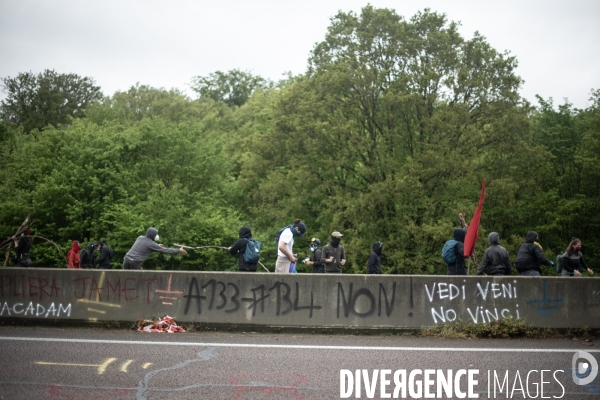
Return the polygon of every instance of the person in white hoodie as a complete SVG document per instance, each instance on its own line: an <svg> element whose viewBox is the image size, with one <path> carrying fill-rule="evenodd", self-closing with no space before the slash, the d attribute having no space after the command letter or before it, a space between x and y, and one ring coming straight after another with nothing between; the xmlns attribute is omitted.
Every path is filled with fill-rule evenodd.
<svg viewBox="0 0 600 400"><path fill-rule="evenodd" d="M147 229L145 236L139 236L136 240L131 249L125 254L123 265L123 269L136 270L142 270L142 263L150 256L152 252L160 252L168 254L178 254L187 255L187 252L182 248L165 248L164 245L156 243L159 240L158 229L151 227Z"/></svg>

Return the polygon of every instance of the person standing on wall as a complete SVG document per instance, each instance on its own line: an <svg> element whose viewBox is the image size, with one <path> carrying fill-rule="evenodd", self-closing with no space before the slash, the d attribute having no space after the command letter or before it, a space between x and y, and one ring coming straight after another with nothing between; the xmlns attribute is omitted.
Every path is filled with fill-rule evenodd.
<svg viewBox="0 0 600 400"><path fill-rule="evenodd" d="M312 265L313 267L312 273L325 273L324 265L322 257L322 251L320 248L321 241L317 238L312 238L311 243L309 248L313 256L306 260L306 265Z"/></svg>
<svg viewBox="0 0 600 400"><path fill-rule="evenodd" d="M145 236L139 236L134 243L131 249L125 254L123 265L123 269L136 270L142 270L142 263L150 256L152 252L160 252L168 254L178 254L187 255L187 252L182 247L178 249L176 248L165 248L163 244L155 243L159 240L158 229L151 227L147 229Z"/></svg>
<svg viewBox="0 0 600 400"><path fill-rule="evenodd" d="M303 236L307 229L305 224L300 219L296 219L293 225L286 226L281 232L278 241L278 255L275 270L276 273L290 273L290 266L292 262L297 262L297 258L293 253L293 248L294 238Z"/></svg>
<svg viewBox="0 0 600 400"><path fill-rule="evenodd" d="M72 243L72 247L69 251L67 255L67 258L68 268L73 269L80 269L80 256L79 252L81 248L79 241L73 240Z"/></svg>
<svg viewBox="0 0 600 400"><path fill-rule="evenodd" d="M525 241L518 249L515 262L517 271L523 276L540 276L542 271L540 265L554 266L554 262L547 259L544 255L541 247L542 246L535 242L539 242L539 235L534 231L529 231L526 235Z"/></svg>
<svg viewBox="0 0 600 400"><path fill-rule="evenodd" d="M448 263L447 266L447 275L467 275L464 253L464 242L466 235L466 230L460 228L456 228L453 233L454 239L456 242L454 249L455 258L454 262Z"/></svg>
<svg viewBox="0 0 600 400"><path fill-rule="evenodd" d="M31 238L32 232L31 228L27 228L24 232L21 233L18 243L16 236L12 236L12 239L15 246L15 252L13 258L14 263L15 267L32 267L32 261L29 253L32 245L32 240Z"/></svg>
<svg viewBox="0 0 600 400"><path fill-rule="evenodd" d="M499 245L499 234L495 232L491 232L488 236L488 240L490 245L485 252L482 260L477 269L476 275L512 275L512 269L508 251L503 246Z"/></svg>
<svg viewBox="0 0 600 400"><path fill-rule="evenodd" d="M235 244L227 249L231 255L237 255L238 259L238 271L243 272L256 272L257 268L257 263L252 263L244 261L244 254L246 251L249 239L253 238L252 237L251 228L245 226L240 229L238 233L239 237Z"/></svg>
<svg viewBox="0 0 600 400"><path fill-rule="evenodd" d="M369 256L368 261L368 274L382 274L381 269L381 261L380 257L381 257L383 243L379 241L373 243L372 247L372 251Z"/></svg>
<svg viewBox="0 0 600 400"><path fill-rule="evenodd" d="M87 247L80 251L80 268L84 269L88 269L95 268L96 259L95 255L95 251L99 245L97 242L89 242Z"/></svg>
<svg viewBox="0 0 600 400"><path fill-rule="evenodd" d="M110 262L110 253L109 255L110 250L108 246L104 243L99 241L98 245L98 249L100 254L98 258L97 257L96 262L100 269L111 269Z"/></svg>
<svg viewBox="0 0 600 400"><path fill-rule="evenodd" d="M562 258L562 267L561 276L572 276L581 277L585 267L590 275L593 275L593 271L588 267L584 261L582 253L581 254L582 242L576 238L572 238Z"/></svg>
<svg viewBox="0 0 600 400"><path fill-rule="evenodd" d="M340 243L343 235L340 232L336 231L331 234L331 241L323 249L323 254L322 256L325 262L325 273L342 273L342 267L346 264L345 252L343 247Z"/></svg>

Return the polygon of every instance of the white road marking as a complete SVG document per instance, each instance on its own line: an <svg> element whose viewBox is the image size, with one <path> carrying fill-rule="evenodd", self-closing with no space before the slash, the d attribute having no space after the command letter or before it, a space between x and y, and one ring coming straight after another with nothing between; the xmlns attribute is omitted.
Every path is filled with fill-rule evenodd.
<svg viewBox="0 0 600 400"><path fill-rule="evenodd" d="M0 340L7 341L53 342L74 343L90 344L88 343L109 344L141 345L164 346L218 347L245 348L299 349L328 350L362 350L371 351L375 350L388 351L409 351L432 352L495 352L500 353L504 352L521 353L571 353L581 350L591 353L598 353L600 350L595 350L587 348L559 349L519 348L484 348L430 347L407 347L385 346L334 346L312 345L289 345L267 344L225 343L180 342L131 341L125 340L101 340L79 339L57 338L38 338L16 337L6 337L0 336Z"/></svg>

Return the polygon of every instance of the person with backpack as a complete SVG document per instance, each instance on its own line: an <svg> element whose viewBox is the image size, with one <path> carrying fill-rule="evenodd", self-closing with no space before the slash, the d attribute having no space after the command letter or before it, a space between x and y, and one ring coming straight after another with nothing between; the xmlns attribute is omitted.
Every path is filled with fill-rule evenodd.
<svg viewBox="0 0 600 400"><path fill-rule="evenodd" d="M278 249L278 255L275 268L275 273L291 273L290 268L291 263L297 263L297 258L293 253L293 246L295 238L303 236L307 229L305 224L300 219L296 219L294 223L281 229L276 237Z"/></svg>
<svg viewBox="0 0 600 400"><path fill-rule="evenodd" d="M581 277L585 267L590 275L593 275L593 271L585 264L581 251L582 243L578 238L574 238L573 237L559 261L561 276L572 276Z"/></svg>
<svg viewBox="0 0 600 400"><path fill-rule="evenodd" d="M102 242L99 242L98 245L99 245L98 249L100 254L96 261L96 262L100 269L111 269L110 260L111 260L114 253L113 253L112 249L109 248L109 246Z"/></svg>
<svg viewBox="0 0 600 400"><path fill-rule="evenodd" d="M311 266L312 264L313 268L312 273L325 273L323 258L322 260L322 251L320 248L321 243L320 239L316 238L312 238L311 243L309 249L312 254L312 256L303 261L306 265Z"/></svg>
<svg viewBox="0 0 600 400"><path fill-rule="evenodd" d="M488 236L488 240L490 245L486 250L483 256L482 260L477 269L476 275L512 275L512 270L508 251L503 246L499 245L499 234L496 232L491 232Z"/></svg>
<svg viewBox="0 0 600 400"><path fill-rule="evenodd" d="M331 241L323 249L323 258L325 262L325 273L342 273L342 268L346 262L345 252L344 248L340 243L343 235L340 232L336 231L331 234Z"/></svg>
<svg viewBox="0 0 600 400"><path fill-rule="evenodd" d="M454 239L447 241L442 250L442 257L447 266L447 275L467 275L464 253L464 242L466 235L466 230L460 228L456 228L453 233Z"/></svg>
<svg viewBox="0 0 600 400"><path fill-rule="evenodd" d="M381 269L381 261L380 257L381 257L383 243L379 241L373 243L372 247L372 251L369 256L367 264L368 264L368 274L382 274Z"/></svg>
<svg viewBox="0 0 600 400"><path fill-rule="evenodd" d="M94 251L97 250L99 246L97 242L90 242L87 247L80 251L80 268L85 269L95 268L96 259Z"/></svg>
<svg viewBox="0 0 600 400"><path fill-rule="evenodd" d="M136 240L131 248L125 255L123 265L123 269L134 270L142 270L142 263L150 256L152 252L160 252L168 254L178 254L187 255L187 253L183 247L179 248L165 248L163 244L155 243L159 241L158 229L151 227L147 229L145 236L139 236Z"/></svg>
<svg viewBox="0 0 600 400"><path fill-rule="evenodd" d="M244 226L238 231L239 238L234 245L227 249L231 255L238 257L238 272L256 272L257 268L258 258L246 254L249 245L256 247L256 241L252 237L251 228ZM260 254L259 250L258 254Z"/></svg>
<svg viewBox="0 0 600 400"><path fill-rule="evenodd" d="M554 266L554 262L549 260L544 256L543 251L539 243L539 235L534 231L529 231L526 235L525 241L518 249L515 262L517 271L523 276L541 276L541 269L540 265Z"/></svg>
<svg viewBox="0 0 600 400"><path fill-rule="evenodd" d="M15 252L13 256L14 267L32 267L32 261L29 253L32 245L32 237L31 239L32 231L29 227L25 230L21 234L17 244L16 236L11 236L15 246Z"/></svg>
<svg viewBox="0 0 600 400"><path fill-rule="evenodd" d="M81 248L79 241L73 240L72 243L72 247L69 251L67 255L67 258L68 268L73 269L80 269L80 256L79 252Z"/></svg>

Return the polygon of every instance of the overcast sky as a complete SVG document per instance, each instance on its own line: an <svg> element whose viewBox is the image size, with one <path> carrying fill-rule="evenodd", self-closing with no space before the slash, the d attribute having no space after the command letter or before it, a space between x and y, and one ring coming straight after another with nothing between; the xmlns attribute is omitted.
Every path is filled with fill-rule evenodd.
<svg viewBox="0 0 600 400"><path fill-rule="evenodd" d="M339 10L356 12L369 3L376 7L395 9L397 13L408 18L426 7L446 14L449 20L462 22L461 34L469 40L477 30L500 52L507 50L519 60L517 72L525 81L521 94L534 103L536 93L544 98L553 97L556 104L562 104L565 97L578 108L587 107L590 89L600 89L600 0L508 0L500 1L470 0L430 0L426 1L374 0L233 1L75 0L0 0L0 77L14 77L21 72L31 71L37 73L46 69L92 77L106 95L126 90L137 82L159 88L187 90L192 77L217 71L244 70L276 81L287 71L297 74L305 71L309 54L315 43L323 40L331 19Z"/></svg>

